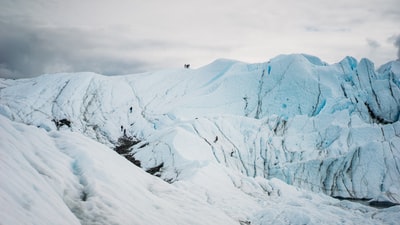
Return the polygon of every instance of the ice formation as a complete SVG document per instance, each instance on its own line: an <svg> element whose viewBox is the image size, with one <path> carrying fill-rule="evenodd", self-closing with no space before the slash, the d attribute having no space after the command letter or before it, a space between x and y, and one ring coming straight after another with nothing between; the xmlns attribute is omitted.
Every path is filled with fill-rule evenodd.
<svg viewBox="0 0 400 225"><path fill-rule="evenodd" d="M33 202L46 201L40 195L42 186L54 194L37 213L44 213L51 204L58 204L57 213L69 216L66 224L80 223L127 224L121 217L130 210L138 210L138 206L132 203L117 215L111 208L121 207L128 201L136 201L143 205L140 211L128 218L135 224L157 224L144 216L145 211L154 209L163 224L212 224L273 224L319 224L323 223L338 224L355 221L367 224L385 223L390 224L399 219L400 205L380 210L345 201L338 201L325 195L343 198L362 199L393 204L400 204L400 61L393 61L376 70L373 63L366 59L358 61L350 56L330 66L316 57L302 54L279 56L265 63L251 64L231 60L221 59L199 69L180 69L111 77L92 73L50 74L35 78L15 80L0 79L0 101L2 152L1 175L15 183L2 184L0 197L20 211L36 213L28 201L12 198L18 194L13 185L22 184L27 194L36 193ZM105 215L101 210L111 214L96 220L92 218ZM183 212L186 216L174 215L175 210ZM111 149L121 152L128 160L124 159ZM32 173L38 179L25 179ZM190 210L201 210L197 216ZM161 203L144 204L147 200ZM135 179L142 179L141 184L135 183ZM164 180L157 179L143 170ZM177 219L166 219L168 215ZM11 219L5 224L13 224Z"/></svg>

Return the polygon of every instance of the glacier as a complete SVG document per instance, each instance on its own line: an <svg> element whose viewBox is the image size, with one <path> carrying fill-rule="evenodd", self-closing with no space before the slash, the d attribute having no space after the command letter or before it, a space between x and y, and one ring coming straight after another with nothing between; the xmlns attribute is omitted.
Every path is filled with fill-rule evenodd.
<svg viewBox="0 0 400 225"><path fill-rule="evenodd" d="M32 212L31 204L22 199L12 199L20 190L12 188L21 184L36 193L33 202L44 202L40 215L55 202L58 214L71 218L64 223L101 224L125 224L129 221L135 224L198 224L312 224L375 223L394 224L399 220L400 186L400 61L392 61L376 69L373 63L367 59L344 58L341 62L330 65L313 56L303 54L279 55L265 63L250 64L222 58L198 69L174 69L137 74L110 77L88 72L50 74L28 79L0 79L0 99L2 158L2 180L13 180L12 184L2 186L2 199L27 216ZM377 209L346 201L340 201L327 196L349 199L366 199L373 203L390 203L393 207L386 209ZM48 201L39 193L52 192L52 198ZM115 212L112 208L126 205L126 211ZM114 151L123 147L126 160ZM155 208L159 214L142 216ZM188 216L174 215L176 210ZM12 218L1 216L10 220L7 224L14 224ZM138 201L142 206L128 203ZM139 196L136 192L148 193ZM140 211L129 216L129 212ZM202 212L195 215L192 210ZM135 167L129 160L142 168ZM145 201L161 202L151 204ZM141 184L134 183L140 178Z"/></svg>

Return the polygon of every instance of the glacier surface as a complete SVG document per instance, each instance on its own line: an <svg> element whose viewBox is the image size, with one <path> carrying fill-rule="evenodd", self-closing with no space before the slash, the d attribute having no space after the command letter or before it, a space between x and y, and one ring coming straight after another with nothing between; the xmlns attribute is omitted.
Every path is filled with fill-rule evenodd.
<svg viewBox="0 0 400 225"><path fill-rule="evenodd" d="M312 56L297 54L279 56L265 63L249 64L231 60L221 59L199 69L179 69L121 76L108 77L93 73L51 74L29 79L14 80L0 79L0 102L2 150L2 180L12 180L11 184L2 184L2 201L10 202L26 218L37 210L39 223L54 200L58 213L68 218L65 223L93 224L97 222L123 224L129 221L135 224L159 224L147 216L158 218L165 224L197 224L247 224L319 224L324 223L335 224L361 222L368 224L394 224L400 211L398 205L387 209L377 209L345 201L336 200L327 196L388 202L395 204L400 203L400 61L395 61L385 64L377 70L370 60L347 57L338 63L329 65ZM16 199L19 184L26 188L20 190L35 196L27 204L23 197ZM125 158L134 160L141 170L111 150L126 146ZM41 202L42 208L32 207L32 202ZM52 193L51 198L45 199L42 192ZM153 177L142 170L150 172L164 180ZM115 212L114 207L125 207L122 211ZM175 210L188 216L174 215ZM127 139L128 146L120 143ZM145 217L147 210L154 210Z"/></svg>

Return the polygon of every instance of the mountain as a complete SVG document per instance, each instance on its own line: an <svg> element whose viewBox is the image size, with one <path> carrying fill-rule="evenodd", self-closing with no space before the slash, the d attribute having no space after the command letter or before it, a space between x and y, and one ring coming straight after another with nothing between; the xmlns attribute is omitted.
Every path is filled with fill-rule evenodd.
<svg viewBox="0 0 400 225"><path fill-rule="evenodd" d="M129 75L108 77L93 73L51 74L29 79L0 79L1 149L1 181L0 192L2 207L0 218L6 218L4 224L240 224L396 224L400 217L400 61L392 61L375 70L374 64L367 59L357 60L349 56L338 63L330 65L313 56L302 54L278 56L265 63L251 64L225 59L221 59L199 69L179 69ZM393 206L389 208L379 209L345 200L330 198L369 200L369 204Z"/></svg>

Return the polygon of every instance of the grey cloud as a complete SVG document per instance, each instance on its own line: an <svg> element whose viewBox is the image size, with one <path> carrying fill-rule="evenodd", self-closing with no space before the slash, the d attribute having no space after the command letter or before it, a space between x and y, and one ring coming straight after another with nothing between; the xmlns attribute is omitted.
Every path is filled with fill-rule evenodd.
<svg viewBox="0 0 400 225"><path fill-rule="evenodd" d="M400 59L400 35L397 35L397 37L395 37L394 44L397 48L397 58Z"/></svg>
<svg viewBox="0 0 400 225"><path fill-rule="evenodd" d="M381 46L379 42L375 40L367 38L366 40L369 47L374 48L372 49L379 48Z"/></svg>
<svg viewBox="0 0 400 225"><path fill-rule="evenodd" d="M322 31L321 28L314 26L306 26L305 29L307 32L321 32Z"/></svg>
<svg viewBox="0 0 400 225"><path fill-rule="evenodd" d="M396 35L394 35L388 38L387 41L391 43L393 43L393 44L397 49L397 59L400 60L400 34Z"/></svg>
<svg viewBox="0 0 400 225"><path fill-rule="evenodd" d="M45 27L27 23L23 25L0 21L0 66L0 77L7 78L33 77L45 73L90 71L107 75L128 74L156 70L163 68L180 66L191 61L190 57L195 57L195 53L199 53L211 50L215 52L229 52L230 48L223 45L219 46L197 42L168 40L137 38L130 36L124 36L124 32L113 32L116 30L97 29L87 29L51 27Z"/></svg>
<svg viewBox="0 0 400 225"><path fill-rule="evenodd" d="M0 64L0 78L18 78L23 77L19 72L10 70L6 65L2 64Z"/></svg>
<svg viewBox="0 0 400 225"><path fill-rule="evenodd" d="M15 78L36 76L45 73L88 71L92 71L108 75L141 72L145 70L148 64L136 58L134 54L126 56L119 56L113 52L112 40L107 39L104 35L89 34L88 32L76 29L32 28L28 26L0 23L0 33L5 34L0 36L0 77Z"/></svg>

